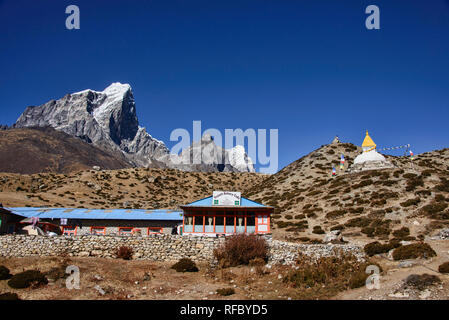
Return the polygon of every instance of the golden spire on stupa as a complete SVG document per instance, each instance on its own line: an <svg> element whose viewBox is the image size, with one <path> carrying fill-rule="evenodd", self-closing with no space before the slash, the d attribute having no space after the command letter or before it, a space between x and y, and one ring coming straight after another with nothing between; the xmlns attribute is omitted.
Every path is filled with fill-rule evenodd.
<svg viewBox="0 0 449 320"><path fill-rule="evenodd" d="M366 135L364 140L362 144L362 148L364 152L370 151L375 149L376 147L376 145L372 139L369 135L368 130L366 130Z"/></svg>

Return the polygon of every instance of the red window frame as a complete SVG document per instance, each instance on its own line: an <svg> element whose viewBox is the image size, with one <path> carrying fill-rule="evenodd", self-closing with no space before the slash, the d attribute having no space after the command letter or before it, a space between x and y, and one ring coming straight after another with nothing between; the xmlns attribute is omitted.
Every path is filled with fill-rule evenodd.
<svg viewBox="0 0 449 320"><path fill-rule="evenodd" d="M63 235L76 236L77 234L77 228L79 227L75 226L74 228L70 226L62 226L62 233Z"/></svg>
<svg viewBox="0 0 449 320"><path fill-rule="evenodd" d="M119 227L119 228L118 232L120 236L121 235L132 236L133 235L132 232L134 228L132 227ZM129 230L129 232L126 232L122 233L123 230Z"/></svg>
<svg viewBox="0 0 449 320"><path fill-rule="evenodd" d="M256 233L269 233L270 231L270 215L268 214L259 214L257 215L256 216ZM267 230L265 231L259 231L259 225L262 226L267 226ZM262 218L262 223L259 223L259 219Z"/></svg>
<svg viewBox="0 0 449 320"><path fill-rule="evenodd" d="M97 232L99 231L95 232L96 233L94 234L99 234L106 235L106 227L99 227L95 226L97 227L91 227L90 229L90 233L93 234L94 232L93 232L96 228L96 230L103 229L103 231L101 232Z"/></svg>
<svg viewBox="0 0 449 320"><path fill-rule="evenodd" d="M163 228L161 227L148 227L147 230L147 235L154 234L162 234L163 232ZM155 231L156 230L158 231Z"/></svg>

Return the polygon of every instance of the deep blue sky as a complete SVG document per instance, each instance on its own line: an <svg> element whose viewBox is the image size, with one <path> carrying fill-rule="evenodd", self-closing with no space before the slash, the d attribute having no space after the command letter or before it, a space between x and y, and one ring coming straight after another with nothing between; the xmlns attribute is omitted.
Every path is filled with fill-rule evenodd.
<svg viewBox="0 0 449 320"><path fill-rule="evenodd" d="M102 90L112 82L130 83L133 89L140 123L150 134L172 146L169 140L170 132L177 127L192 130L192 120L201 120L204 128L268 128L279 128L279 169L323 144L329 143L337 133L342 140L361 145L366 128L379 146L392 146L410 143L415 154L449 146L449 1L369 0L245 1L197 0L119 1L47 1L0 0L0 124L13 124L26 106L40 104L86 88ZM79 5L81 13L81 30L65 29L65 7L70 4ZM365 25L365 9L370 3L380 7L381 30L366 30Z"/></svg>

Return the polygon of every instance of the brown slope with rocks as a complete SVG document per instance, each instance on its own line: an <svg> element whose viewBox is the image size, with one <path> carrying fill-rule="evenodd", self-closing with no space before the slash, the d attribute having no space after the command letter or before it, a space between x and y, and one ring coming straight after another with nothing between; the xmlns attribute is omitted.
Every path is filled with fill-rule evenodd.
<svg viewBox="0 0 449 320"><path fill-rule="evenodd" d="M107 169L118 169L130 167L130 164L123 158L108 153L79 139L48 127L46 128L28 128L0 130L0 172L6 172L26 174L30 174L42 172L66 173L81 170L89 169L93 166L98 166Z"/></svg>
<svg viewBox="0 0 449 320"><path fill-rule="evenodd" d="M261 182L266 176L258 173L238 172L187 172L175 169L161 169L131 168L119 170L88 170L66 174L44 173L30 175L10 174L0 174L0 201L6 207L35 206L86 208L140 208L145 209L168 208L176 208L180 205L186 204L205 197L211 196L214 190L233 190L238 191Z"/></svg>
<svg viewBox="0 0 449 320"><path fill-rule="evenodd" d="M348 143L334 143L324 146L294 162L249 190L246 194L250 199L277 207L273 220L273 234L277 237L300 241L322 241L325 235L333 230L342 230L344 239L366 241L398 239L406 240L421 239L439 229L449 225L449 212L448 208L449 194L449 149L428 152L418 155L411 166L410 158L386 156L388 160L396 166L392 169L375 170L353 173L339 170L338 166L341 152L345 154L346 161L345 170L353 163L353 159L361 152L360 148ZM337 168L337 177L331 177L332 164Z"/></svg>

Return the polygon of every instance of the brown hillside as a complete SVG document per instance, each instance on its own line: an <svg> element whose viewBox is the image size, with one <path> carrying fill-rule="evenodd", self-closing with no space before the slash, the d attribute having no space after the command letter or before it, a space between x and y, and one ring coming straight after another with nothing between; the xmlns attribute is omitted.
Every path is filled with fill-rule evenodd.
<svg viewBox="0 0 449 320"><path fill-rule="evenodd" d="M338 143L323 146L317 150L294 162L249 190L246 195L252 199L276 207L277 211L273 218L273 234L292 240L309 241L322 240L325 233L337 229L342 230L346 239L377 239L406 238L410 240L414 237L422 237L437 229L449 224L449 212L448 208L449 194L448 179L449 149L430 152L418 155L411 166L409 158L387 156L388 160L398 167L394 169L365 171L360 173L351 173L341 172L338 167L340 154L345 153L346 169L361 150L351 144ZM331 177L332 163L337 169L338 177ZM402 232L396 231L404 227L410 230Z"/></svg>
<svg viewBox="0 0 449 320"><path fill-rule="evenodd" d="M29 175L11 174L0 174L0 201L5 206L38 206L61 207L100 208L142 208L146 209L165 208L173 208L212 195L213 190L242 190L258 183L267 176L257 173L236 173L226 172L216 173L188 172L172 169L157 169L133 168L131 169L97 171L93 170L80 171L76 173L64 174L45 173Z"/></svg>
<svg viewBox="0 0 449 320"><path fill-rule="evenodd" d="M106 169L114 169L127 168L131 166L123 159L120 159L81 140L50 128L23 128L19 129L0 130L0 172L6 172L26 174L30 174L42 172L47 172L66 173L81 170L90 169L94 166L99 166Z"/></svg>

